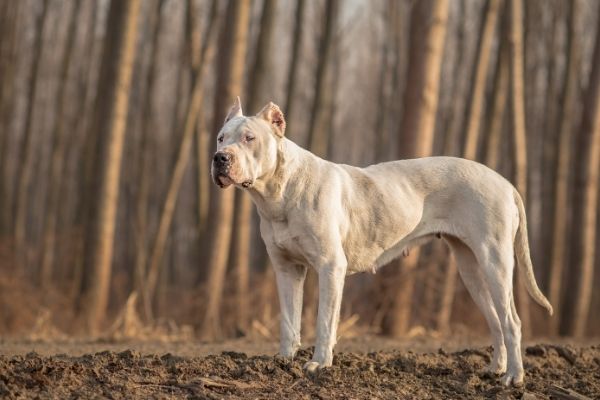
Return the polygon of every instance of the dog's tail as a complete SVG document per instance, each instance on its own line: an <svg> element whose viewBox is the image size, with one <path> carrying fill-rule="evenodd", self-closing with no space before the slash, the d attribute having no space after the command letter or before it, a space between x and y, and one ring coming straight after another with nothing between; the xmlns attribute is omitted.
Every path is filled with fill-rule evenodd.
<svg viewBox="0 0 600 400"><path fill-rule="evenodd" d="M528 240L527 223L524 205L520 195L515 188L514 190L514 198L518 209L519 217L519 223L514 242L515 254L519 268L523 268L526 287L528 292L536 302L547 310L551 316L553 313L553 308L546 297L542 293L537 285L534 274L532 264L530 257L530 252Z"/></svg>

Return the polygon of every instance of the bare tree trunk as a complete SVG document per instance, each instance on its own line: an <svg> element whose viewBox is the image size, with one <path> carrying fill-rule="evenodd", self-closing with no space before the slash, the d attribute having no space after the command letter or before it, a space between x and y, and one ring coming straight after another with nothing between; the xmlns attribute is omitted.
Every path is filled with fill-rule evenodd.
<svg viewBox="0 0 600 400"><path fill-rule="evenodd" d="M462 143L464 138L464 122L467 114L468 100L467 92L469 92L472 80L470 74L461 73L459 72L470 68L475 64L475 55L472 55L473 50L468 39L470 32L470 23L467 15L468 5L466 0L461 0L457 2L459 4L458 13L460 17L456 34L456 38L451 39L450 33L448 33L448 46L456 45L456 56L455 66L453 69L455 76L450 87L451 92L456 93L451 105L442 122L446 127L443 137L443 153L447 156L454 156L458 157L462 155L463 147Z"/></svg>
<svg viewBox="0 0 600 400"><path fill-rule="evenodd" d="M36 33L33 48L34 53L29 76L29 86L27 98L27 106L25 114L25 123L22 143L20 148L18 161L21 163L17 175L14 206L14 230L17 258L21 263L27 264L27 229L28 193L31 181L31 176L33 169L33 161L34 151L32 141L32 131L36 94L38 89L39 75L39 69L42 55L43 33L46 23L48 8L48 0L42 2L42 9L36 21Z"/></svg>
<svg viewBox="0 0 600 400"><path fill-rule="evenodd" d="M235 228L234 237L233 266L236 278L237 298L237 327L242 333L247 329L248 321L248 305L250 262L250 247L252 239L252 202L248 193L242 192L236 196ZM252 113L259 111L260 103L262 98L270 67L270 55L272 51L272 46L277 0L264 0L259 35L257 40L255 60L249 80L247 109Z"/></svg>
<svg viewBox="0 0 600 400"><path fill-rule="evenodd" d="M543 34L547 36L546 53L544 61L548 63L545 86L544 102L538 100L535 114L540 116L540 121L535 128L538 132L536 142L539 149L539 161L536 172L539 179L537 186L539 216L530 216L537 219L536 232L532 236L532 241L536 240L537 233L537 242L532 254L537 265L541 267L538 284L549 293L552 258L552 243L554 232L554 212L557 177L560 129L564 96L564 89L568 79L567 75L569 50L569 23L571 2L559 2L551 11L551 22ZM550 325L555 320L560 318L555 307L552 318L547 318L548 325L543 327L544 331L548 334ZM531 13L529 25L538 20L537 13ZM565 58L549 57L556 54L564 54ZM544 87L539 87L537 91L542 91ZM565 30L560 29L563 22ZM538 109L543 105L543 110ZM529 171L534 175L534 171Z"/></svg>
<svg viewBox="0 0 600 400"><path fill-rule="evenodd" d="M17 62L17 48L16 35L19 19L19 12L22 2L0 2L0 183L0 235L8 235L12 228L12 209L11 202L12 194L9 187L11 180L6 174L9 148L9 134L15 106L14 98L16 93L15 75Z"/></svg>
<svg viewBox="0 0 600 400"><path fill-rule="evenodd" d="M289 136L287 132L292 132L289 128L297 94L296 92L298 77L298 66L300 63L300 55L302 46L304 19L306 0L297 0L296 5L292 50L289 66L287 80L287 93L285 107L287 131L285 136Z"/></svg>
<svg viewBox="0 0 600 400"><path fill-rule="evenodd" d="M210 167L209 154L209 135L205 125L204 111L201 109L196 129L196 149L198 173L197 172L198 184L198 222L199 236L204 243L209 216L210 208L210 177L207 171Z"/></svg>
<svg viewBox="0 0 600 400"><path fill-rule="evenodd" d="M204 112L201 108L196 126L196 148L198 167L198 207L199 229L200 242L204 242L210 207L210 192L211 184L209 175L207 172L210 167L209 154L209 136L205 124ZM207 54L209 48L213 46L214 41L213 38L217 31L216 27L218 16L218 0L212 0L209 15L207 30L207 39L204 41L200 57L203 58L202 54Z"/></svg>
<svg viewBox="0 0 600 400"><path fill-rule="evenodd" d="M395 31L399 22L397 8L401 7L396 0L390 0L387 7L383 10L384 28L384 37L382 41L380 52L380 73L379 78L377 99L379 103L377 110L377 115L375 121L374 133L376 137L375 152L375 157L376 161L384 160L389 152L390 140L388 127L390 118L389 105L391 98L391 94L389 89L390 83L390 77L392 70L391 58L395 37Z"/></svg>
<svg viewBox="0 0 600 400"><path fill-rule="evenodd" d="M8 126L6 118L8 110L7 107L12 101L13 82L16 60L16 33L20 2L2 2L0 5L0 78L0 109L0 121L4 134L0 137L0 141L5 139Z"/></svg>
<svg viewBox="0 0 600 400"><path fill-rule="evenodd" d="M201 63L202 51L202 31L200 25L197 20L198 17L197 12L197 3L193 0L186 0L185 25L185 32L187 44L187 60L189 64L190 72L193 77L195 71L198 71Z"/></svg>
<svg viewBox="0 0 600 400"><path fill-rule="evenodd" d="M241 93L245 62L247 35L249 23L250 5L250 0L229 0L226 18L227 22L223 26L219 56L219 63L213 122L213 132L217 133L220 129L229 103L237 95ZM223 288L231 241L234 204L234 191L230 189L217 191L214 200L215 208L213 212L214 230L212 235L207 265L209 272L208 281L206 287L209 288L208 302L201 332L201 336L211 338L219 334L220 326L219 309L221 305Z"/></svg>
<svg viewBox="0 0 600 400"><path fill-rule="evenodd" d="M488 131L488 139L485 160L485 165L497 171L499 164L501 146L500 142L505 116L505 109L507 104L509 88L509 61L508 44L504 32L501 32L495 76L494 78L493 95L491 106L491 113L487 129ZM503 22L507 19L505 15ZM505 22L502 27L505 28Z"/></svg>
<svg viewBox="0 0 600 400"><path fill-rule="evenodd" d="M286 88L286 100L284 109L286 116L286 137L293 140L295 136L294 130L290 130L290 124L292 123L293 115L297 100L297 86L299 79L298 68L301 62L306 9L306 0L296 0L295 19L292 43L292 51L289 62ZM257 257L259 265L265 265L259 272L263 275L262 279L266 280L271 273L272 275L270 260L264 247L258 249L260 255ZM261 290L261 294L259 302L260 306L270 307L269 303L273 300L270 295L273 291L272 288L267 289L265 285L265 289ZM272 280L266 282L267 285L272 285Z"/></svg>
<svg viewBox="0 0 600 400"><path fill-rule="evenodd" d="M42 263L40 273L40 280L42 289L48 290L51 282L54 264L56 246L57 224L59 208L60 185L66 150L66 132L64 111L70 99L66 90L70 75L76 35L77 21L82 0L76 0L72 6L67 35L67 41L63 56L61 68L62 74L57 96L56 109L55 113L56 117L53 129L53 146L49 171L49 194L44 227Z"/></svg>
<svg viewBox="0 0 600 400"><path fill-rule="evenodd" d="M556 170L555 202L553 217L553 231L551 251L549 302L554 306L555 316L550 321L550 334L555 335L559 334L560 321L563 317L561 310L561 295L564 263L567 262L566 253L568 240L569 200L569 177L571 166L573 115L575 111L576 96L578 92L578 74L580 63L579 20L579 14L580 0L570 0L570 13L568 23L568 32L566 77L562 95L562 106L559 130Z"/></svg>
<svg viewBox="0 0 600 400"><path fill-rule="evenodd" d="M545 78L550 72L552 61L558 58L551 50L551 43L553 35L551 23L547 22L555 19L544 16L551 14L551 9L558 8L561 2L557 2L554 7L549 7L543 2L523 1L523 9L524 19L523 24L525 31L523 38L523 54L525 77L524 81L526 128L527 134L527 175L527 210L528 230L531 258L536 268L536 279L542 285L545 273L542 253L546 253L547 246L543 244L543 232L552 229L550 218L547 223L543 214L545 204L549 202L550 195L542 195L543 179L546 171L543 165L543 156L544 144L553 142L554 129L548 129L545 125L547 113L552 109L552 100L558 97L553 88ZM554 111L553 116L559 113ZM536 307L532 312L537 311Z"/></svg>
<svg viewBox="0 0 600 400"><path fill-rule="evenodd" d="M83 163L83 168L76 168L72 173L69 167L65 166L61 187L65 188L60 199L60 204L72 204L77 203L74 214L73 223L79 227L80 234L75 239L71 249L73 262L72 272L70 278L72 282L68 297L75 299L75 312L81 312L83 308L83 298L91 281L89 269L84 267L85 259L84 249L85 243L83 228L88 220L92 194L91 176L93 172L94 157L97 139L96 132L91 128L94 116L92 111L95 106L97 85L96 80L100 70L94 67L94 61L102 56L95 57L101 44L96 38L95 34L98 10L97 4L91 4L84 44L86 51L84 52L85 60L82 64L78 84L80 89L77 93L81 100L78 106L78 118L74 127L74 133L88 132L87 134L73 135L69 145L68 158L79 158ZM78 196L74 190L67 190L71 187L81 188L82 193ZM75 149L80 146L79 150L84 156L75 157ZM68 182L68 175L71 175L73 182Z"/></svg>
<svg viewBox="0 0 600 400"><path fill-rule="evenodd" d="M469 159L475 160L477 157L482 109L488 69L490 52L497 20L501 0L489 0L486 2L485 15L481 27L481 32L478 47L478 52L474 74L474 79L471 90L470 103L469 110L467 114L465 146L463 152L463 157ZM456 283L457 266L454 257L451 257L447 266L442 293L442 299L439 314L437 320L438 330L443 332L448 330Z"/></svg>
<svg viewBox="0 0 600 400"><path fill-rule="evenodd" d="M439 312L437 316L436 325L439 332L445 333L449 331L450 323L456 290L457 274L457 267L456 260L451 251L451 253L449 258L444 281L442 288L442 292Z"/></svg>
<svg viewBox="0 0 600 400"><path fill-rule="evenodd" d="M323 20L322 31L320 39L319 56L315 79L315 92L311 110L308 137L309 150L320 157L327 157L330 133L328 129L329 115L329 106L331 102L331 71L338 17L339 9L339 0L327 0L325 4L325 14ZM318 279L315 271L309 267L304 285L304 300L303 313L305 320L314 320L317 313L318 301Z"/></svg>
<svg viewBox="0 0 600 400"><path fill-rule="evenodd" d="M142 120L140 148L141 157L139 186L136 201L136 252L134 272L135 276L136 288L140 296L146 320L152 320L151 302L146 293L145 286L147 255L148 250L147 241L147 221L150 173L152 154L149 141L154 132L154 114L152 110L152 100L155 94L156 68L158 61L159 37L162 24L162 11L164 4L164 0L158 0L154 9L150 12L149 23L152 33L148 71L145 78L146 82L146 91L142 108Z"/></svg>
<svg viewBox="0 0 600 400"><path fill-rule="evenodd" d="M510 7L511 16L510 20L511 78L511 98L514 139L515 171L515 185L526 204L527 198L527 147L525 117L523 51L523 20L522 15L523 9L522 0L511 0ZM516 276L517 300L522 326L523 336L529 337L531 333L530 300L523 281L520 268L516 268L517 272Z"/></svg>
<svg viewBox="0 0 600 400"><path fill-rule="evenodd" d="M481 28L476 65L474 73L474 79L471 91L470 103L466 126L466 136L465 145L463 153L464 158L475 160L477 157L482 109L484 101L484 95L487 77L490 55L494 33L496 28L499 8L501 4L501 0L488 0L486 3L485 17L483 22Z"/></svg>
<svg viewBox="0 0 600 400"><path fill-rule="evenodd" d="M408 73L408 82L404 97L404 108L400 134L403 138L398 148L399 154L411 157L423 157L431 154L433 146L433 139L438 102L438 94L443 52L448 16L448 0L426 0L414 3L411 15L411 39Z"/></svg>
<svg viewBox="0 0 600 400"><path fill-rule="evenodd" d="M146 281L145 290L148 301L152 301L154 297L163 257L171 225L180 188L189 160L199 114L202 108L204 91L203 84L206 71L206 65L212 60L212 51L202 54L192 77L192 90L185 121L184 129L175 165L171 177L168 190L162 210L157 233L152 250ZM189 35L191 40L193 35Z"/></svg>
<svg viewBox="0 0 600 400"><path fill-rule="evenodd" d="M335 126L337 111L336 97L338 93L340 84L341 65L342 53L341 49L342 43L342 35L339 34L334 36L333 53L331 72L331 78L329 84L329 90L331 94L329 97L327 105L325 103L327 119L326 131L328 132L327 157L329 159L333 158L334 142L336 138Z"/></svg>
<svg viewBox="0 0 600 400"><path fill-rule="evenodd" d="M408 63L406 62L409 46L410 12L411 4L407 2L399 2L395 0L390 0L390 11L394 13L392 17L393 23L393 31L391 41L392 51L391 70L392 68L391 81L391 92L387 110L390 121L387 130L387 135L391 143L394 137L398 137L398 127L401 121L401 112L404 108L404 92L407 85L407 75ZM396 158L398 155L394 146L389 146L386 153L386 158ZM391 6L393 2L394 7Z"/></svg>
<svg viewBox="0 0 600 400"><path fill-rule="evenodd" d="M326 7L324 25L324 32L320 42L321 43L316 74L316 79L315 94L312 107L310 124L308 136L308 140L310 151L320 157L325 157L328 152L328 133L326 132L327 122L327 111L326 106L330 101L330 86L327 82L329 78L329 71L331 67L332 50L338 16L339 4L339 0L327 0Z"/></svg>
<svg viewBox="0 0 600 400"><path fill-rule="evenodd" d="M585 336L594 280L594 270L598 213L597 209L600 168L600 29L597 33L589 82L584 101L583 117L581 127L580 156L576 170L581 182L578 189L581 194L581 204L576 205L575 209L577 214L575 219L580 231L575 242L578 271L576 281L576 287L573 291L574 304L568 328L568 333L579 338Z"/></svg>
<svg viewBox="0 0 600 400"><path fill-rule="evenodd" d="M99 172L99 183L96 189L97 197L96 205L93 209L89 235L87 239L86 253L92 273L93 282L87 295L85 310L88 331L96 333L105 316L110 289L111 271L119 190L120 173L128 107L128 103L135 51L135 43L140 0L111 0L107 23L107 32L98 89L98 106L95 127L101 140L100 156L97 160L97 168Z"/></svg>
<svg viewBox="0 0 600 400"><path fill-rule="evenodd" d="M423 157L431 154L433 147L433 139L437 109L440 75L448 15L448 0L427 0L414 3L411 15L411 40L407 87L405 92L403 115L400 134L403 138L400 142L399 153L412 157ZM415 270L419 257L419 249L412 249L410 255L403 260L401 278L393 300L390 315L384 321L382 329L384 333L392 335L403 335L409 328L415 282Z"/></svg>
<svg viewBox="0 0 600 400"><path fill-rule="evenodd" d="M264 89L271 66L271 59L273 36L275 26L277 5L277 0L264 0L260 24L260 29L256 47L256 54L248 87L248 108L251 113L258 112L262 102L267 102L263 95Z"/></svg>

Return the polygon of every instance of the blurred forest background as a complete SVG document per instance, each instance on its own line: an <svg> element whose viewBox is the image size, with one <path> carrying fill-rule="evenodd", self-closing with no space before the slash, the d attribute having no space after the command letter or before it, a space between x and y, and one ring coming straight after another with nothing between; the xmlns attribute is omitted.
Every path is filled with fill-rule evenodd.
<svg viewBox="0 0 600 400"><path fill-rule="evenodd" d="M254 114L272 99L286 114L288 138L333 161L361 165L401 158L440 155L460 156L481 161L511 180L526 199L532 256L537 280L556 310L552 319L528 299L517 279L517 300L525 335L600 335L600 237L598 185L600 162L600 3L594 0L253 0L0 0L0 335L39 334L99 335L119 331L123 336L162 331L209 339L247 335L278 336L278 306L274 279L259 235L254 207L242 190L218 190L210 180L209 166L219 128L235 96L240 94L246 114ZM340 333L363 329L399 337L423 330L434 333L487 332L485 322L457 277L456 266L443 242L437 240L373 275L361 274L347 278ZM310 337L316 310L315 276L308 276L303 326Z"/></svg>

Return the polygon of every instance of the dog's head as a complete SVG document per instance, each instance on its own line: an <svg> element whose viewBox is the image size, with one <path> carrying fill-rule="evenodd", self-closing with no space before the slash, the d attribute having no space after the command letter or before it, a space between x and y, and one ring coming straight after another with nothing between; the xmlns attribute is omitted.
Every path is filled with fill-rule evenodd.
<svg viewBox="0 0 600 400"><path fill-rule="evenodd" d="M270 102L255 116L247 117L243 115L239 96L235 101L225 120L224 124L217 136L217 150L213 157L211 172L213 180L220 188L225 188L233 184L239 187L248 188L253 186L256 181L269 174L276 168L278 143L283 138L286 124L283 114L278 106Z"/></svg>

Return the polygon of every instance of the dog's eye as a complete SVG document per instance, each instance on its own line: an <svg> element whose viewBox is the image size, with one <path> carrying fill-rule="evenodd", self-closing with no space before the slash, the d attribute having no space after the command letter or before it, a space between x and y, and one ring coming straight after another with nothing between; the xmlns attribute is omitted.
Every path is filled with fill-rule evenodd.
<svg viewBox="0 0 600 400"><path fill-rule="evenodd" d="M223 136L219 136L217 139L218 143L222 143L224 139L224 138Z"/></svg>
<svg viewBox="0 0 600 400"><path fill-rule="evenodd" d="M246 135L245 140L248 142L250 142L256 139L255 138L253 135Z"/></svg>

